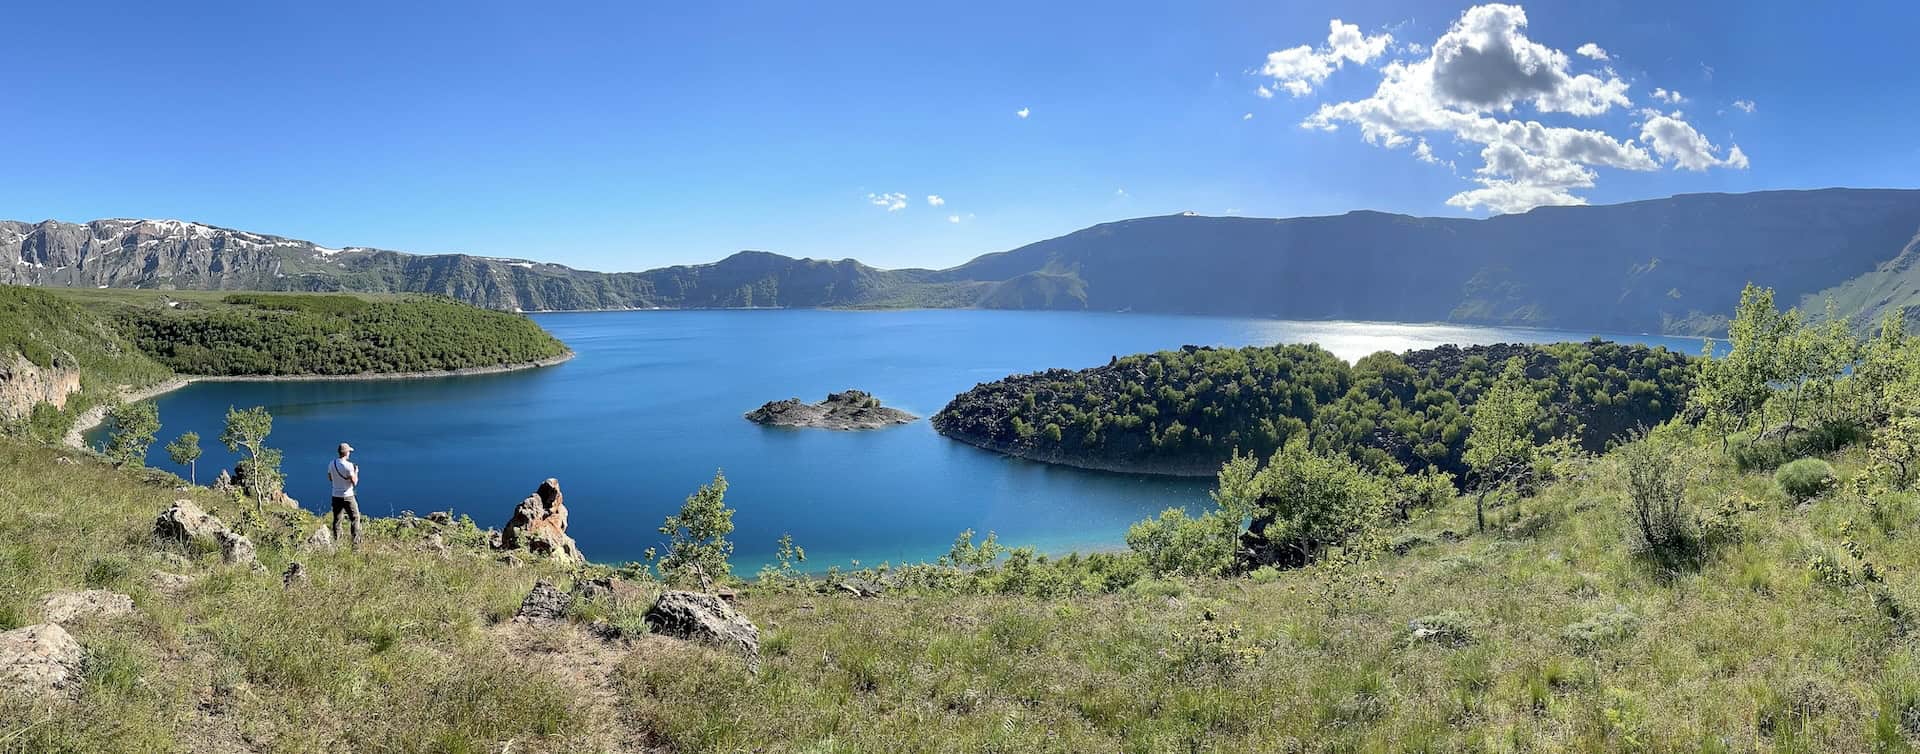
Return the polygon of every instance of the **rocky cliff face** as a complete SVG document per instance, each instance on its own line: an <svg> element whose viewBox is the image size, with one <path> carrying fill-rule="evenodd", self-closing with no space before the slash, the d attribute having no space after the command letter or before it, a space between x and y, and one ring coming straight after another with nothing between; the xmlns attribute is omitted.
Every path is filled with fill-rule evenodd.
<svg viewBox="0 0 1920 754"><path fill-rule="evenodd" d="M26 417L38 403L50 403L56 408L64 408L69 397L82 389L79 370L60 366L41 367L16 354L10 363L0 361L0 422L14 421Z"/></svg>

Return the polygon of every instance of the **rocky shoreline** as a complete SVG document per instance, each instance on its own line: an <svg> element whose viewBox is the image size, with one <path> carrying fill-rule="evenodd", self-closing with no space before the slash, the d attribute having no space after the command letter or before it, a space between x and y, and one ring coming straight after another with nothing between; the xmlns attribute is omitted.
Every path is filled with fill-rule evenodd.
<svg viewBox="0 0 1920 754"><path fill-rule="evenodd" d="M1212 479L1217 477L1220 467L1218 462L1204 461L1194 466L1185 466L1150 460L1133 462L1124 462L1088 457L1078 457L1056 452L1040 453L1024 446L996 442L991 439L957 432L937 425L936 430L947 438L986 451L1027 461L1109 473L1191 479Z"/></svg>
<svg viewBox="0 0 1920 754"><path fill-rule="evenodd" d="M747 420L764 425L797 428L810 428L840 430L863 430L910 423L918 418L913 414L883 405L865 391L851 390L828 394L825 400L815 404L807 404L796 398L770 402L744 415Z"/></svg>
<svg viewBox="0 0 1920 754"><path fill-rule="evenodd" d="M563 355L526 363L422 372L376 373L360 373L345 375L178 375L151 386L121 392L119 403L135 402L156 397L197 382L289 382L429 379L515 372L558 365L572 359L576 354L569 350ZM100 404L78 416L64 439L65 445L78 449L86 449L84 434L102 423L113 406Z"/></svg>

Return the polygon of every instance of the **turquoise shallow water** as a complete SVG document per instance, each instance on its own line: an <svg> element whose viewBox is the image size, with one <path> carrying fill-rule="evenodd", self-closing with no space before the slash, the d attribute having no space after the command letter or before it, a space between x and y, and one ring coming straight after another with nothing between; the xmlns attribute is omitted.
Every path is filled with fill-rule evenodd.
<svg viewBox="0 0 1920 754"><path fill-rule="evenodd" d="M924 421L960 391L1011 373L1103 364L1112 356L1196 344L1230 346L1315 341L1348 361L1379 350L1399 351L1448 343L1584 340L1593 333L1471 327L1052 312L763 310L536 314L537 321L576 350L577 358L557 367L515 373L432 380L198 383L158 399L164 430L148 462L173 469L159 445L190 428L204 437L203 480L234 459L215 443L227 406L265 405L277 419L269 444L285 450L290 493L316 511L326 508L325 466L336 442L351 441L363 470L361 505L371 515L452 508L486 526L502 525L516 502L549 476L560 479L571 513L571 532L591 559L605 563L634 559L665 539L655 530L689 493L724 468L735 513L736 571L750 573L771 556L776 538L788 532L809 552L809 567L937 558L960 530L996 531L1003 541L1055 552L1118 547L1127 525L1164 508L1204 504L1208 483L1065 469L1003 457L942 438ZM863 389L924 419L898 428L854 433L764 428L741 416L766 401L798 396L812 402L845 387ZM1696 353L1699 341L1645 336L1609 336Z"/></svg>

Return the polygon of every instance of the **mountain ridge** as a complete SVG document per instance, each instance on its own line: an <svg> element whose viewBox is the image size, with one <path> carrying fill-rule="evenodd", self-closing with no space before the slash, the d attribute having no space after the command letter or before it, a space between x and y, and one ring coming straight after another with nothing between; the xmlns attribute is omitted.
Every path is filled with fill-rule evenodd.
<svg viewBox="0 0 1920 754"><path fill-rule="evenodd" d="M1554 207L1486 218L1421 217L1373 210L1288 218L1215 217L1184 213L1110 221L940 269L882 269L851 258L817 260L746 249L712 262L631 272L596 272L527 259L454 253L421 255L364 246L330 248L297 239L180 220L103 219L84 223L0 221L0 282L52 286L434 293L490 308L527 311L687 308L911 307L1097 310L1291 318L1447 322L1682 334L1718 334L1731 292L1752 281L1819 312L1832 300L1840 315L1861 324L1920 298L1920 265L1895 263L1920 237L1920 190L1827 188L1743 193L1695 193L1609 205Z"/></svg>

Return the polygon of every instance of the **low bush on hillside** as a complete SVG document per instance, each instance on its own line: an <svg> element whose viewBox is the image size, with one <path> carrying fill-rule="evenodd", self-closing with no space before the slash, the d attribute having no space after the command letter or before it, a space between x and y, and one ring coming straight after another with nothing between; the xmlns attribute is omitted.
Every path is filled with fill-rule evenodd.
<svg viewBox="0 0 1920 754"><path fill-rule="evenodd" d="M1803 501L1818 496L1832 487L1836 482L1835 474L1831 465L1824 460L1816 458L1803 458L1779 467L1774 476L1774 480L1781 490L1794 500Z"/></svg>

